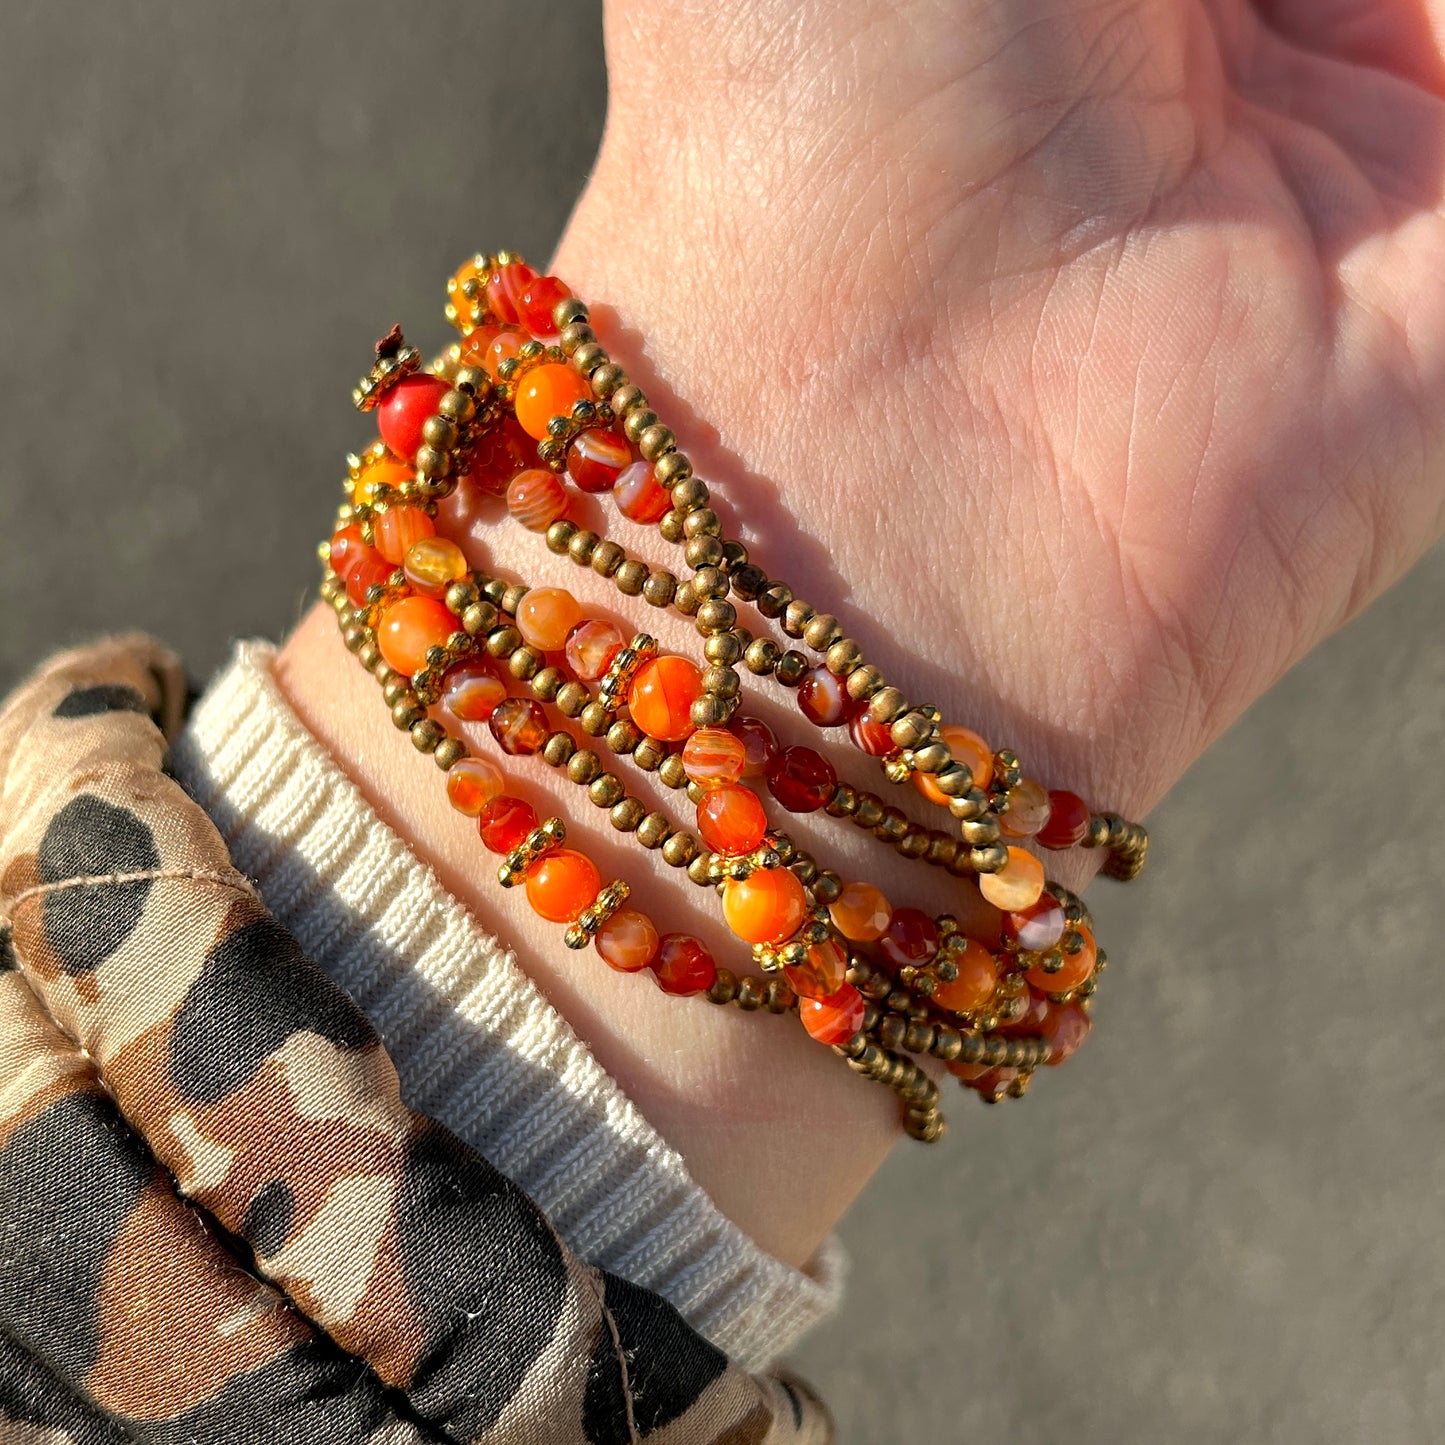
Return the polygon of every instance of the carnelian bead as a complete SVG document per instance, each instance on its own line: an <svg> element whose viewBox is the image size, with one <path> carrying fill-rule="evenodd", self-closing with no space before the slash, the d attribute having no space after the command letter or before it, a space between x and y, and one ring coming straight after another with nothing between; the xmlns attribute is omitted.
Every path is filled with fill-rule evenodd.
<svg viewBox="0 0 1445 1445"><path fill-rule="evenodd" d="M801 925L807 913L806 895L802 882L787 868L758 869L744 880L730 880L724 884L722 898L724 918L732 932L747 942L757 944L777 943L791 936Z"/></svg>
<svg viewBox="0 0 1445 1445"><path fill-rule="evenodd" d="M504 322L517 322L520 318L520 304L522 296L529 285L538 278L537 272L523 262L513 262L493 269L487 279L485 288L488 307L498 320Z"/></svg>
<svg viewBox="0 0 1445 1445"><path fill-rule="evenodd" d="M710 727L697 730L686 740L681 754L683 767L688 779L706 790L736 783L743 776L747 761L745 746L737 735L725 728Z"/></svg>
<svg viewBox="0 0 1445 1445"><path fill-rule="evenodd" d="M557 849L544 854L527 870L525 884L528 903L540 917L555 923L572 922L595 901L601 885L598 868L585 854L569 849Z"/></svg>
<svg viewBox="0 0 1445 1445"><path fill-rule="evenodd" d="M449 384L442 378L426 373L414 373L396 382L386 392L377 410L378 428L387 448L396 456L407 462L412 461L423 442L422 429L426 421L437 412L441 398L449 388Z"/></svg>
<svg viewBox="0 0 1445 1445"><path fill-rule="evenodd" d="M450 584L466 575L467 569L465 558L458 546L448 539L433 535L417 540L408 548L403 561L403 569L406 580L415 590L429 596L442 596Z"/></svg>
<svg viewBox="0 0 1445 1445"><path fill-rule="evenodd" d="M561 588L542 587L529 590L518 604L515 615L516 625L527 643L545 652L554 652L562 649L569 635L582 619L582 607L571 593Z"/></svg>
<svg viewBox="0 0 1445 1445"><path fill-rule="evenodd" d="M1019 1069L1014 1067L986 1068L969 1082L967 1085L986 1098L997 1099L1007 1092L1007 1088L1019 1075Z"/></svg>
<svg viewBox="0 0 1445 1445"><path fill-rule="evenodd" d="M601 619L587 619L574 626L565 638L564 651L569 666L577 678L584 681L599 680L625 645L626 640L620 630L612 623Z"/></svg>
<svg viewBox="0 0 1445 1445"><path fill-rule="evenodd" d="M1035 836L1045 826L1050 816L1049 794L1035 779L1025 778L1007 792L1008 809L999 815L1000 830L1006 835L1019 838Z"/></svg>
<svg viewBox="0 0 1445 1445"><path fill-rule="evenodd" d="M1051 1004L1041 1031L1050 1044L1050 1055L1044 1062L1052 1067L1067 1061L1085 1041L1092 1027L1091 1016L1076 1002Z"/></svg>
<svg viewBox="0 0 1445 1445"><path fill-rule="evenodd" d="M566 467L568 476L581 491L594 494L609 491L620 473L632 460L631 448L623 435L614 428L593 428L584 429L568 447Z"/></svg>
<svg viewBox="0 0 1445 1445"><path fill-rule="evenodd" d="M851 741L861 752L874 757L885 757L898 750L892 740L890 726L870 717L866 701L858 704L848 722L848 730Z"/></svg>
<svg viewBox="0 0 1445 1445"><path fill-rule="evenodd" d="M353 563L346 579L346 588L348 597L354 606L360 607L366 604L368 591L372 586L384 587L390 581L394 568L373 549L368 549L368 553Z"/></svg>
<svg viewBox="0 0 1445 1445"><path fill-rule="evenodd" d="M874 886L865 882L853 881L844 886L829 910L834 925L844 937L853 941L868 942L880 939L887 929L891 916L891 906L883 893Z"/></svg>
<svg viewBox="0 0 1445 1445"><path fill-rule="evenodd" d="M527 529L543 532L565 512L567 503L566 491L561 481L550 471L533 468L518 472L507 485L506 498L509 514Z"/></svg>
<svg viewBox="0 0 1445 1445"><path fill-rule="evenodd" d="M776 736L770 727L759 719L748 716L732 718L728 727L739 738L744 747L745 761L742 776L746 778L755 778L765 776L771 763L778 756L779 748Z"/></svg>
<svg viewBox="0 0 1445 1445"><path fill-rule="evenodd" d="M835 939L828 938L807 948L803 963L784 967L784 974L790 986L800 998L826 999L836 994L846 981L848 962L846 953Z"/></svg>
<svg viewBox="0 0 1445 1445"><path fill-rule="evenodd" d="M365 543L361 529L358 525L352 524L338 530L331 538L328 557L330 567L335 574L345 580L356 565L369 556L378 557L374 549Z"/></svg>
<svg viewBox="0 0 1445 1445"><path fill-rule="evenodd" d="M596 950L610 967L621 972L636 972L648 967L657 955L660 941L655 925L647 915L636 909L622 907L601 925L594 939Z"/></svg>
<svg viewBox="0 0 1445 1445"><path fill-rule="evenodd" d="M532 806L523 800L509 795L501 795L486 803L478 816L479 833L486 848L495 854L506 854L515 850L538 825L538 817Z"/></svg>
<svg viewBox="0 0 1445 1445"><path fill-rule="evenodd" d="M467 332L462 338L459 344L459 361L466 366L487 369L488 352L494 338L502 331L514 328L492 323L481 325Z"/></svg>
<svg viewBox="0 0 1445 1445"><path fill-rule="evenodd" d="M903 907L893 912L886 930L879 940L879 949L887 960L896 967L907 965L921 966L933 957L939 948L940 934L937 925L928 914L917 908Z"/></svg>
<svg viewBox="0 0 1445 1445"><path fill-rule="evenodd" d="M662 655L649 660L635 675L628 691L627 703L634 723L648 736L663 741L681 741L695 729L691 719L691 706L703 693L700 670L689 659L673 655Z"/></svg>
<svg viewBox="0 0 1445 1445"><path fill-rule="evenodd" d="M1010 1021L1000 1025L999 1032L1007 1036L1037 1036L1042 1034L1049 1012L1056 1005L1044 995L1029 987L1025 994L1025 1007L1023 1013Z"/></svg>
<svg viewBox="0 0 1445 1445"><path fill-rule="evenodd" d="M572 295L570 288L556 276L544 275L533 280L523 289L517 303L518 319L538 339L550 339L559 333L553 317L553 311L558 303Z"/></svg>
<svg viewBox="0 0 1445 1445"><path fill-rule="evenodd" d="M488 720L488 725L496 742L509 755L536 754L545 743L548 733L544 712L540 704L533 700L521 698L506 698L495 707Z"/></svg>
<svg viewBox="0 0 1445 1445"><path fill-rule="evenodd" d="M1066 849L1081 843L1089 834L1090 810L1082 798L1067 790L1053 790L1048 793L1050 812L1048 820L1036 835L1040 845L1052 849Z"/></svg>
<svg viewBox="0 0 1445 1445"><path fill-rule="evenodd" d="M967 939L962 949L956 949L948 955L957 969L957 978L951 982L939 984L932 998L936 1005L958 1014L973 1013L986 1008L993 997L999 978L997 962L988 949L973 939Z"/></svg>
<svg viewBox="0 0 1445 1445"><path fill-rule="evenodd" d="M506 695L506 686L493 670L489 663L479 658L472 658L457 664L447 672L443 684L441 705L455 719L467 722L486 722Z"/></svg>
<svg viewBox="0 0 1445 1445"><path fill-rule="evenodd" d="M975 786L987 789L993 774L993 757L991 749L980 735L965 727L950 725L939 729L940 736L948 745L955 761L970 768ZM930 801L945 807L951 799L941 791L931 773L915 772L912 776L914 787Z"/></svg>
<svg viewBox="0 0 1445 1445"><path fill-rule="evenodd" d="M831 764L812 748L793 746L783 750L768 765L766 777L769 790L779 803L791 813L809 813L823 807L832 797L837 784L836 773Z"/></svg>
<svg viewBox="0 0 1445 1445"><path fill-rule="evenodd" d="M979 874L977 881L979 890L987 901L1005 912L1020 912L1033 906L1042 894L1046 879L1042 863L1036 856L1023 848L1010 846L1007 850L1008 857L1004 867L996 872Z"/></svg>
<svg viewBox="0 0 1445 1445"><path fill-rule="evenodd" d="M990 1066L982 1064L971 1064L956 1060L946 1064L947 1071L965 1083L971 1083L990 1072Z"/></svg>
<svg viewBox="0 0 1445 1445"><path fill-rule="evenodd" d="M849 701L841 678L823 665L812 669L804 676L797 690L798 704L804 715L817 726L827 728L841 725L846 719Z"/></svg>
<svg viewBox="0 0 1445 1445"><path fill-rule="evenodd" d="M668 934L660 940L658 950L650 965L659 986L666 992L681 996L693 995L710 989L716 978L716 965L710 953L696 938L682 934Z"/></svg>
<svg viewBox="0 0 1445 1445"><path fill-rule="evenodd" d="M530 339L523 329L511 325L482 327L470 334L462 346L461 360L466 364L481 368L495 379L503 362L518 355L521 349Z"/></svg>
<svg viewBox="0 0 1445 1445"><path fill-rule="evenodd" d="M423 538L434 536L436 529L433 520L420 508L409 506L391 507L375 518L373 525L376 549L385 560L394 566L401 565L412 545Z"/></svg>
<svg viewBox="0 0 1445 1445"><path fill-rule="evenodd" d="M515 414L524 431L540 441L549 435L548 424L553 416L568 416L575 402L592 398L586 379L568 365L561 363L545 363L527 372L518 385L514 401Z"/></svg>
<svg viewBox="0 0 1445 1445"><path fill-rule="evenodd" d="M1085 941L1077 954L1063 954L1063 967L1052 975L1038 965L1028 969L1024 976L1030 985L1046 994L1059 994L1071 992L1093 975L1097 961L1097 947L1091 931L1081 926L1076 929Z"/></svg>
<svg viewBox="0 0 1445 1445"><path fill-rule="evenodd" d="M535 443L522 430L511 415L507 414L497 425L480 437L470 452L464 481L489 495L504 495L512 478L536 464Z"/></svg>
<svg viewBox="0 0 1445 1445"><path fill-rule="evenodd" d="M747 854L761 843L767 830L767 819L762 805L756 794L748 787L734 783L710 789L697 805L697 829L703 843L713 852L727 856Z"/></svg>
<svg viewBox="0 0 1445 1445"><path fill-rule="evenodd" d="M443 646L457 625L457 620L441 601L429 597L412 595L399 599L386 606L376 631L376 639L383 658L389 667L409 677L422 670L427 664L427 651L434 646Z"/></svg>
<svg viewBox="0 0 1445 1445"><path fill-rule="evenodd" d="M1002 927L1004 937L1013 940L1023 950L1029 952L1042 952L1056 945L1064 932L1066 920L1063 906L1050 894L1046 892L1029 908L1004 913Z"/></svg>
<svg viewBox="0 0 1445 1445"><path fill-rule="evenodd" d="M410 467L390 456L384 456L365 463L352 489L352 499L355 504L373 504L383 488L399 489L405 482L412 480L414 473Z"/></svg>
<svg viewBox="0 0 1445 1445"><path fill-rule="evenodd" d="M452 806L468 816L478 816L485 805L503 793L504 780L500 770L486 758L466 757L456 762L447 772L447 794Z"/></svg>
<svg viewBox="0 0 1445 1445"><path fill-rule="evenodd" d="M866 1004L860 993L852 985L844 983L840 989L827 998L819 999L804 997L799 999L799 1014L802 1024L813 1039L824 1045L840 1045L848 1042L862 1026L866 1010Z"/></svg>
<svg viewBox="0 0 1445 1445"><path fill-rule="evenodd" d="M652 462L638 461L626 467L617 477L613 486L613 496L621 513L630 520L642 524L657 523L671 508L671 497L655 478Z"/></svg>

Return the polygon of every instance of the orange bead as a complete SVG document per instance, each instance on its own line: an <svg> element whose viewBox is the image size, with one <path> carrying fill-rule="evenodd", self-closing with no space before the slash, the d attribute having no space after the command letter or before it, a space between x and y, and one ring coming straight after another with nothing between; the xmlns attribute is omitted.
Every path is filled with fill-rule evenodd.
<svg viewBox="0 0 1445 1445"><path fill-rule="evenodd" d="M1008 859L1003 868L996 872L979 874L977 880L979 889L985 899L996 907L1007 912L1017 912L1030 908L1041 897L1046 879L1042 861L1024 848L1011 846L1007 849Z"/></svg>
<svg viewBox="0 0 1445 1445"><path fill-rule="evenodd" d="M384 487L399 489L403 483L413 478L412 468L391 456L383 456L364 464L352 490L353 502L357 504L372 504L377 498L378 492Z"/></svg>
<svg viewBox="0 0 1445 1445"><path fill-rule="evenodd" d="M967 939L962 949L954 949L948 956L959 972L955 981L938 985L932 1001L944 1009L960 1014L976 1012L986 1008L994 996L999 977L997 961L987 948L973 939Z"/></svg>
<svg viewBox="0 0 1445 1445"><path fill-rule="evenodd" d="M465 323L474 315L485 309L487 272L479 266L477 260L473 259L464 263L447 282L447 299L455 310L459 323Z"/></svg>
<svg viewBox="0 0 1445 1445"><path fill-rule="evenodd" d="M1077 954L1063 953L1064 963L1060 970L1051 974L1039 966L1031 967L1024 975L1028 983L1041 992L1049 994L1060 994L1072 991L1092 976L1097 965L1097 947L1091 931L1081 925L1074 925L1083 940L1083 946Z"/></svg>
<svg viewBox="0 0 1445 1445"><path fill-rule="evenodd" d="M403 569L407 582L416 590L426 595L441 597L451 583L464 577L467 571L466 561L459 547L448 539L436 535L419 539L408 548L403 563Z"/></svg>
<svg viewBox="0 0 1445 1445"><path fill-rule="evenodd" d="M845 983L848 963L846 954L836 939L829 938L809 946L803 964L784 967L784 974L789 984L801 998L826 999L837 993Z"/></svg>
<svg viewBox="0 0 1445 1445"><path fill-rule="evenodd" d="M444 645L458 625L458 619L438 599L412 595L393 602L382 614L376 635L379 648L387 665L409 678L427 665L426 655L429 648Z"/></svg>
<svg viewBox="0 0 1445 1445"><path fill-rule="evenodd" d="M725 728L710 727L697 730L688 737L681 754L684 771L689 779L705 789L712 789L735 783L742 777L747 761L746 747L737 735Z"/></svg>
<svg viewBox="0 0 1445 1445"><path fill-rule="evenodd" d="M855 881L845 885L829 910L834 925L845 938L860 942L874 941L882 937L888 926L892 911L891 906L883 893L871 884Z"/></svg>
<svg viewBox="0 0 1445 1445"><path fill-rule="evenodd" d="M1000 831L1011 838L1032 837L1039 833L1049 820L1051 809L1048 791L1036 779L1024 778L1007 793L1008 809L999 815Z"/></svg>
<svg viewBox="0 0 1445 1445"><path fill-rule="evenodd" d="M600 619L587 619L575 626L565 639L564 650L568 664L577 678L586 681L595 681L603 676L616 656L626 644L626 638L614 624Z"/></svg>
<svg viewBox="0 0 1445 1445"><path fill-rule="evenodd" d="M735 935L750 943L773 944L788 938L802 925L808 909L803 884L786 868L759 869L746 879L730 881L724 885L722 904L725 920Z"/></svg>
<svg viewBox="0 0 1445 1445"><path fill-rule="evenodd" d="M987 743L980 735L965 727L950 725L939 729L942 740L948 744L955 761L971 769L975 786L986 789L993 775L993 754ZM912 779L915 788L930 801L945 807L950 800L941 790L930 774L915 772Z"/></svg>
<svg viewBox="0 0 1445 1445"><path fill-rule="evenodd" d="M460 360L465 365L484 369L494 377L501 362L517 355L521 347L529 338L521 328L504 325L486 325L473 330L460 342Z"/></svg>
<svg viewBox="0 0 1445 1445"><path fill-rule="evenodd" d="M522 525L531 530L542 532L565 513L567 502L565 488L560 480L550 471L534 468L518 472L507 485L506 498L509 514Z"/></svg>
<svg viewBox="0 0 1445 1445"><path fill-rule="evenodd" d="M657 955L660 941L656 927L648 916L638 910L624 907L613 914L599 929L594 940L597 952L611 968L624 972L636 972L646 968Z"/></svg>
<svg viewBox="0 0 1445 1445"><path fill-rule="evenodd" d="M628 705L633 721L648 736L663 741L681 741L695 729L691 719L691 706L703 693L701 672L690 660L679 656L663 655L652 659L637 672L628 691Z"/></svg>
<svg viewBox="0 0 1445 1445"><path fill-rule="evenodd" d="M499 769L486 758L465 757L453 765L447 772L447 794L452 806L465 815L474 817L479 815L485 805L504 791L504 779Z"/></svg>
<svg viewBox="0 0 1445 1445"><path fill-rule="evenodd" d="M412 544L436 533L435 523L417 507L402 506L389 509L374 519L375 547L383 558L394 565L401 565Z"/></svg>
<svg viewBox="0 0 1445 1445"><path fill-rule="evenodd" d="M767 829L767 818L762 803L754 792L744 785L734 783L711 789L697 805L697 828L703 842L712 852L728 856L748 854L762 842Z"/></svg>
<svg viewBox="0 0 1445 1445"><path fill-rule="evenodd" d="M596 865L584 854L568 849L558 849L544 855L528 869L525 883L528 902L539 916L553 922L572 922L595 901L600 887L600 876Z"/></svg>
<svg viewBox="0 0 1445 1445"><path fill-rule="evenodd" d="M535 367L524 376L518 386L514 404L517 420L529 435L539 440L548 438L548 421L553 417L569 415L575 401L591 399L591 391L585 378L565 363L549 363Z"/></svg>
<svg viewBox="0 0 1445 1445"><path fill-rule="evenodd" d="M561 588L542 587L529 590L518 604L515 616L516 625L527 643L545 652L555 652L563 649L569 633L582 621L582 607L571 593Z"/></svg>

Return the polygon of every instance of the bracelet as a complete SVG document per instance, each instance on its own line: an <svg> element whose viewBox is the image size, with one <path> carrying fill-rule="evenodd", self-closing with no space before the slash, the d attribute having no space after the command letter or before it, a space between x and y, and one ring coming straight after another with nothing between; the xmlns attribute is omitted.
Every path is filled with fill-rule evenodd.
<svg viewBox="0 0 1445 1445"><path fill-rule="evenodd" d="M614 970L650 973L663 991L797 1018L813 1038L900 1096L905 1131L928 1142L944 1133L937 1084L911 1056L932 1056L987 1102L1024 1094L1037 1067L1064 1062L1088 1034L1097 976L1107 964L1083 901L1049 880L1031 848L1104 847L1107 875L1133 879L1148 856L1145 829L1023 775L1018 756L904 698L829 615L817 613L724 534L707 489L643 395L599 345L584 306L557 277L540 276L513 253L473 257L448 282L447 315L463 334L429 369L394 327L353 396L358 408L376 412L381 439L347 462L346 500L322 552L322 594L335 610L345 643L379 683L395 724L443 770L452 807L475 820L505 888L521 886L538 915L563 925L568 948L593 947ZM506 758L537 757L574 781L620 830L718 896L728 929L749 949L755 973L720 966L696 937L661 933L567 838L566 824L507 792L502 768L472 753L447 723L483 723ZM559 587L528 587L470 567L459 546L437 531L438 502L460 486L544 537L549 550L612 580L621 595L690 617L703 640L701 663L661 651L645 630L628 637ZM842 880L771 823L762 792L789 814L823 813L868 831L903 855L966 878L999 913L998 933L969 937L954 917L891 904L872 883ZM955 819L957 834L915 823L880 795L843 780L814 748L781 744L768 724L742 713L739 669L795 692L800 713L819 729L844 728L860 754ZM569 483L581 492L612 495L620 512L683 547L686 581L568 519ZM692 833L640 798L576 732L687 797L697 812ZM804 647L790 648L739 623L739 603Z"/></svg>

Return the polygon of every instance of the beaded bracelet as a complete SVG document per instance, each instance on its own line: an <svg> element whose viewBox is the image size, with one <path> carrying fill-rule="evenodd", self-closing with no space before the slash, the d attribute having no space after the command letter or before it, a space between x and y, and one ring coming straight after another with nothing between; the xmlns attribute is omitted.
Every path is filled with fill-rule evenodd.
<svg viewBox="0 0 1445 1445"><path fill-rule="evenodd" d="M1016 755L905 701L830 616L820 615L751 561L742 543L725 538L704 486L642 395L598 345L583 306L562 283L507 254L474 258L449 281L447 313L464 335L428 372L394 327L353 399L378 415L380 440L348 463L347 501L323 553L323 596L334 606L346 643L380 683L396 724L445 771L451 804L476 819L485 846L502 855L500 883L523 886L536 913L565 925L568 947L593 946L612 968L650 972L665 991L799 1017L808 1034L901 1095L906 1132L927 1141L943 1134L936 1084L908 1055L936 1057L986 1101L1023 1094L1036 1067L1064 1061L1088 1033L1095 980L1106 963L1081 900L1046 879L1038 857L1022 845L1106 847L1109 875L1136 877L1148 851L1143 828L1023 777ZM485 722L503 753L562 767L615 826L719 896L727 926L750 950L758 975L719 967L698 939L657 929L566 840L562 819L539 820L491 762L473 757L443 721ZM457 544L436 532L437 503L459 485L501 498L517 523L545 534L548 548L613 580L621 594L691 617L703 638L704 667L592 617L563 588L528 588L469 568ZM850 819L902 853L973 880L1002 916L998 943L966 936L955 918L891 906L871 883L842 881L773 826L751 781L760 780L784 810ZM844 782L814 749L780 746L767 724L740 714L739 666L796 691L800 712L818 728L846 726L858 750L957 819L961 838L916 824L876 795ZM692 578L683 582L568 519L565 477L581 492L612 494L622 514L681 544ZM696 805L696 836L645 804L564 726L549 727L547 706ZM741 626L730 594L811 650L820 662ZM532 696L511 696L508 677Z"/></svg>

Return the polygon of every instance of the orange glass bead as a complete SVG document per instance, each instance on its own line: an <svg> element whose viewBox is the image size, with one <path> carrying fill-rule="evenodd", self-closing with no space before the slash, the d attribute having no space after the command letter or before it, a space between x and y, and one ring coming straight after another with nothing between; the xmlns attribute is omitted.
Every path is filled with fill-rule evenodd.
<svg viewBox="0 0 1445 1445"><path fill-rule="evenodd" d="M557 303L573 295L570 288L556 276L535 277L525 288L518 299L516 307L519 320L540 340L555 337L559 332L552 315Z"/></svg>
<svg viewBox="0 0 1445 1445"><path fill-rule="evenodd" d="M1034 779L1024 778L1007 793L1008 809L998 816L1001 832L1010 837L1031 837L1039 833L1049 820L1051 809L1048 791Z"/></svg>
<svg viewBox="0 0 1445 1445"><path fill-rule="evenodd" d="M488 802L502 794L504 787L503 775L497 767L487 759L467 756L454 764L447 772L447 794L452 806L464 815L477 817Z"/></svg>
<svg viewBox="0 0 1445 1445"><path fill-rule="evenodd" d="M459 663L448 671L445 677L441 702L444 709L459 721L474 722L487 721L507 694L505 685L493 670L489 661L478 656Z"/></svg>
<svg viewBox="0 0 1445 1445"><path fill-rule="evenodd" d="M1097 948L1091 930L1076 924L1076 930L1083 938L1083 946L1077 954L1065 953L1063 967L1051 975L1038 965L1025 972L1026 981L1041 992L1049 994L1060 994L1072 991L1093 975L1097 964Z"/></svg>
<svg viewBox="0 0 1445 1445"><path fill-rule="evenodd" d="M377 644L387 665L409 678L427 665L426 655L429 648L444 645L458 624L455 616L437 599L415 595L402 598L390 604L382 614L376 633Z"/></svg>
<svg viewBox="0 0 1445 1445"><path fill-rule="evenodd" d="M633 721L648 736L663 741L681 741L695 729L691 719L691 706L703 693L701 674L697 666L684 657L663 654L647 662L636 674L628 691L628 705Z"/></svg>
<svg viewBox="0 0 1445 1445"><path fill-rule="evenodd" d="M550 471L533 468L518 472L507 485L506 498L509 514L522 525L531 530L542 532L565 513L567 502L566 492L562 482Z"/></svg>
<svg viewBox="0 0 1445 1445"><path fill-rule="evenodd" d="M393 457L385 456L364 463L359 475L351 490L354 504L372 504L376 499L379 491L384 487L398 489L414 475L411 468Z"/></svg>
<svg viewBox="0 0 1445 1445"><path fill-rule="evenodd" d="M719 788L737 782L743 775L747 760L746 749L741 739L726 728L710 727L697 730L686 741L681 754L684 771L689 779L705 789Z"/></svg>
<svg viewBox="0 0 1445 1445"><path fill-rule="evenodd" d="M471 449L462 482L486 495L505 495L509 484L513 478L530 467L535 467L537 458L535 443L522 430L511 415L504 415L500 422L479 437Z"/></svg>
<svg viewBox="0 0 1445 1445"><path fill-rule="evenodd" d="M514 796L502 795L486 803L478 817L479 832L485 848L496 854L506 854L520 846L530 832L538 827L539 821L536 812L528 802Z"/></svg>
<svg viewBox="0 0 1445 1445"><path fill-rule="evenodd" d="M846 953L836 940L830 938L809 946L803 964L785 966L784 973L790 986L800 998L825 999L837 993L845 983L848 963Z"/></svg>
<svg viewBox="0 0 1445 1445"><path fill-rule="evenodd" d="M727 856L748 854L762 842L767 829L767 817L760 800L749 787L733 783L710 789L697 805L697 829L703 843L713 852Z"/></svg>
<svg viewBox="0 0 1445 1445"><path fill-rule="evenodd" d="M600 888L600 877L597 867L585 854L569 849L557 849L542 856L527 870L525 886L529 904L540 917L556 923L572 922L595 901Z"/></svg>
<svg viewBox="0 0 1445 1445"><path fill-rule="evenodd" d="M971 769L975 785L980 788L987 788L993 776L993 754L988 744L980 735L965 727L950 725L939 729L941 738L948 744L955 761ZM945 807L950 800L941 790L930 774L915 772L912 778L915 788L930 801Z"/></svg>
<svg viewBox="0 0 1445 1445"><path fill-rule="evenodd" d="M564 363L549 363L538 366L527 372L518 385L514 405L516 417L524 430L535 439L541 440L549 436L548 423L552 417L569 415L574 402L591 399L591 392L585 377Z"/></svg>
<svg viewBox="0 0 1445 1445"><path fill-rule="evenodd" d="M613 660L626 644L626 640L620 630L612 623L599 619L587 619L576 625L566 637L564 651L568 663L577 678L586 681L595 681L604 675Z"/></svg>
<svg viewBox="0 0 1445 1445"><path fill-rule="evenodd" d="M438 536L420 538L408 548L403 563L403 569L406 580L415 590L429 596L441 597L450 584L466 575L467 567L464 555L454 541Z"/></svg>
<svg viewBox="0 0 1445 1445"><path fill-rule="evenodd" d="M748 943L773 944L788 938L802 925L808 909L803 883L786 868L759 869L746 879L729 881L724 886L722 903L725 920L734 934Z"/></svg>
<svg viewBox="0 0 1445 1445"><path fill-rule="evenodd" d="M960 1014L973 1013L986 1008L994 996L999 977L997 961L989 950L973 939L967 939L962 949L956 949L948 955L959 973L953 982L939 984L932 1001L946 1010Z"/></svg>
<svg viewBox="0 0 1445 1445"><path fill-rule="evenodd" d="M569 634L582 621L582 607L570 592L560 588L542 587L529 590L518 604L515 615L516 625L527 643L545 652L555 652L562 649Z"/></svg>
<svg viewBox="0 0 1445 1445"><path fill-rule="evenodd" d="M1023 848L1010 846L1007 850L1008 859L1003 868L996 872L979 874L977 880L978 887L984 898L996 907L1007 912L1017 912L1030 908L1041 897L1046 879L1043 864L1036 856Z"/></svg>
<svg viewBox="0 0 1445 1445"><path fill-rule="evenodd" d="M1045 1064L1056 1066L1066 1062L1087 1038L1091 1028L1091 1019L1078 1002L1064 1004L1054 1004L1050 1006L1042 1033L1051 1045L1051 1052Z"/></svg>
<svg viewBox="0 0 1445 1445"><path fill-rule="evenodd" d="M417 541L435 535L435 523L419 508L408 506L392 507L376 517L373 523L376 549L385 560L395 565L401 565L409 549Z"/></svg>
<svg viewBox="0 0 1445 1445"><path fill-rule="evenodd" d="M853 881L845 885L829 910L834 925L845 938L859 942L877 941L886 932L892 913L891 906L883 893L870 883Z"/></svg>
<svg viewBox="0 0 1445 1445"><path fill-rule="evenodd" d="M597 952L611 968L624 972L636 972L648 967L658 953L660 939L656 927L647 915L638 910L624 907L616 912L599 927L594 941Z"/></svg>

